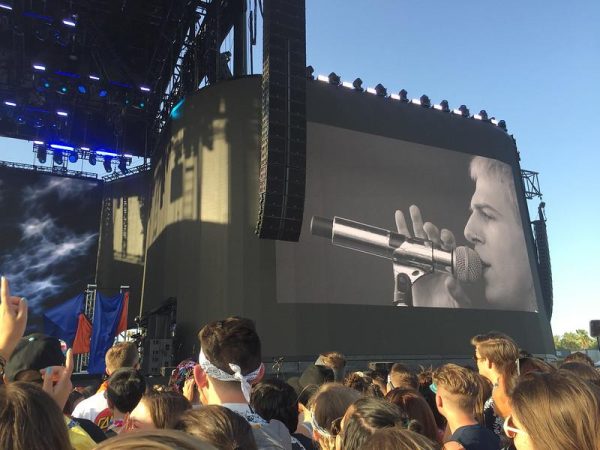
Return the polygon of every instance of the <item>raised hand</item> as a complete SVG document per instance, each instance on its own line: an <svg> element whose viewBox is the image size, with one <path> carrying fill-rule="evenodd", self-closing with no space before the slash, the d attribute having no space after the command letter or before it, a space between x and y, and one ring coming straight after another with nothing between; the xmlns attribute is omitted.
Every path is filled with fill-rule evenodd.
<svg viewBox="0 0 600 450"><path fill-rule="evenodd" d="M471 302L458 281L450 275L445 273L434 273L422 277L413 284L413 306L444 307L452 308L469 306ZM456 247L456 240L454 234L448 229L440 229L431 222L424 222L419 207L411 204L409 211L412 224L412 234L409 228L404 213L400 210L395 211L395 220L398 233L408 237L414 237L427 240L447 251L453 251Z"/></svg>
<svg viewBox="0 0 600 450"><path fill-rule="evenodd" d="M43 378L43 389L53 398L60 408L62 410L72 390L71 376L73 371L74 365L72 351L70 348L66 355L66 362L65 367L59 366L52 366L41 370Z"/></svg>
<svg viewBox="0 0 600 450"><path fill-rule="evenodd" d="M9 359L20 338L23 336L27 322L27 311L28 313L27 301L23 298L10 295L10 289L8 280L2 276L0 284L0 356L7 360Z"/></svg>

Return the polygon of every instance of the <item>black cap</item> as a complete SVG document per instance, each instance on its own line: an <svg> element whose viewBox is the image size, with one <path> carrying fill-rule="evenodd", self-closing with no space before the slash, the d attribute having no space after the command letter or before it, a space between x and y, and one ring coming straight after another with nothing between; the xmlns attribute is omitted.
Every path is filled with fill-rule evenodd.
<svg viewBox="0 0 600 450"><path fill-rule="evenodd" d="M40 370L50 366L61 366L65 364L65 357L62 351L60 341L56 338L39 333L35 333L24 337L20 339L13 353L7 362L4 371L6 379L10 382L14 381L19 373L28 370Z"/></svg>

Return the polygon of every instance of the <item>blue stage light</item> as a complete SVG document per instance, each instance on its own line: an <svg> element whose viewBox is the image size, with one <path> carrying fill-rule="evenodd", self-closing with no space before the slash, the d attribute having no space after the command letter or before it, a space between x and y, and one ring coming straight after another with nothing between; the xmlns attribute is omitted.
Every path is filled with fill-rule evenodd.
<svg viewBox="0 0 600 450"><path fill-rule="evenodd" d="M70 152L68 158L70 163L76 163L78 160L78 152L74 150Z"/></svg>
<svg viewBox="0 0 600 450"><path fill-rule="evenodd" d="M101 89L98 94L100 98L104 98L108 95L108 91L105 89Z"/></svg>
<svg viewBox="0 0 600 450"><path fill-rule="evenodd" d="M88 160L89 160L90 165L95 166L97 162L97 157L95 152L90 152Z"/></svg>
<svg viewBox="0 0 600 450"><path fill-rule="evenodd" d="M85 94L87 93L87 89L86 86L82 85L79 85L77 89L80 94Z"/></svg>

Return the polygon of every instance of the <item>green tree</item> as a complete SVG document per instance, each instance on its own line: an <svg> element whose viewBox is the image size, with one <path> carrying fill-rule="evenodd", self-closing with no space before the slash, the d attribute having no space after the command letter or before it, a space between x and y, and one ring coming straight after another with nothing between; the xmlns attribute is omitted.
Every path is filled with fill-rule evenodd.
<svg viewBox="0 0 600 450"><path fill-rule="evenodd" d="M575 350L583 350L593 348L597 342L592 338L590 337L586 331L582 329L579 329L574 332L567 332L560 336L554 336L555 347L560 349Z"/></svg>

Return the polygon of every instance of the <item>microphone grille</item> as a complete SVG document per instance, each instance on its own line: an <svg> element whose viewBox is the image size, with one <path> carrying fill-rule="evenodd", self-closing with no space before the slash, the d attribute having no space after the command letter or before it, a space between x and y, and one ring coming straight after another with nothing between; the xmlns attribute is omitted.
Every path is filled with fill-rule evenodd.
<svg viewBox="0 0 600 450"><path fill-rule="evenodd" d="M482 276L482 263L480 258L476 251L468 247L461 246L454 249L453 270L454 276L460 281L470 283L477 281Z"/></svg>

